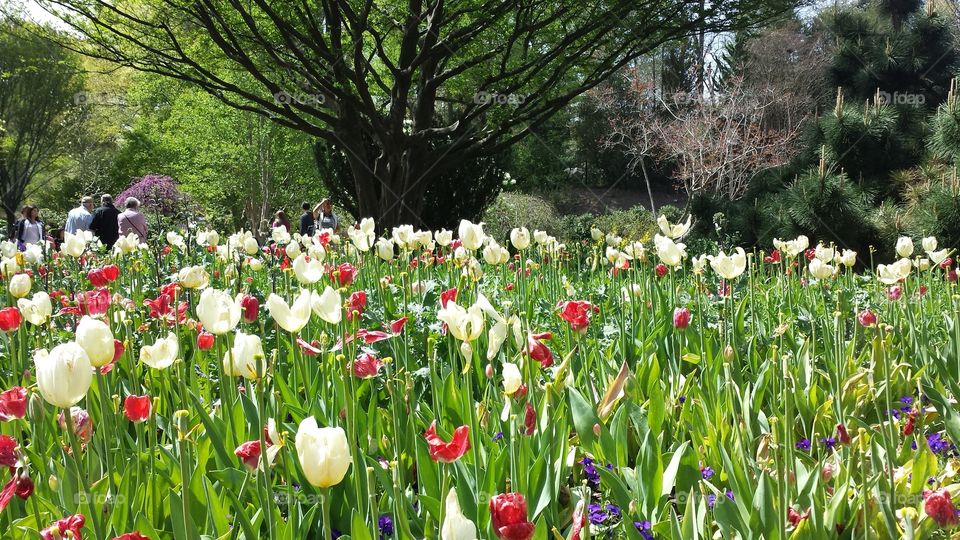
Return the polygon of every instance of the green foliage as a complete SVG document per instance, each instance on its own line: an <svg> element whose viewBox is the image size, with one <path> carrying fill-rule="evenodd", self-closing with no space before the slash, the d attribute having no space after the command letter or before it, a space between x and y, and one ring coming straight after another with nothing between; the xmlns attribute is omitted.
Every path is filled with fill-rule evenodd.
<svg viewBox="0 0 960 540"><path fill-rule="evenodd" d="M949 182L939 182L932 185L914 202L908 206L909 231L916 236L936 236L941 245L947 246L960 245L960 190L957 185Z"/></svg>
<svg viewBox="0 0 960 540"><path fill-rule="evenodd" d="M954 99L940 106L931 121L931 132L928 144L931 151L936 157L950 161L960 160L960 102Z"/></svg>
<svg viewBox="0 0 960 540"><path fill-rule="evenodd" d="M482 217L485 232L504 245L508 240L510 230L515 227L525 227L531 232L538 229L543 230L554 236L563 237L563 228L555 209L548 201L538 196L512 192L502 192L492 204L487 208Z"/></svg>

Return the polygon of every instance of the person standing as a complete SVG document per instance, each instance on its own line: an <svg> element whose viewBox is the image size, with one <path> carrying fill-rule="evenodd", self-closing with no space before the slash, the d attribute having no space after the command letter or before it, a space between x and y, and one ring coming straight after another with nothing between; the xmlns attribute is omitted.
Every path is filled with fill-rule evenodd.
<svg viewBox="0 0 960 540"><path fill-rule="evenodd" d="M270 227L284 227L289 234L291 228L291 224L285 212L281 210L279 210L275 213L275 217Z"/></svg>
<svg viewBox="0 0 960 540"><path fill-rule="evenodd" d="M43 222L39 218L39 209L35 206L28 206L24 208L24 218L19 223L17 234L18 246L21 250L27 245L40 243L44 238Z"/></svg>
<svg viewBox="0 0 960 540"><path fill-rule="evenodd" d="M312 237L315 232L315 216L313 211L312 211L308 202L303 202L302 205L303 213L300 217L299 226L299 231L302 236Z"/></svg>
<svg viewBox="0 0 960 540"><path fill-rule="evenodd" d="M145 216L139 212L140 201L133 197L128 197L125 201L125 211L118 215L118 220L119 234L124 236L132 232L138 236L141 244L147 242L147 222Z"/></svg>
<svg viewBox="0 0 960 540"><path fill-rule="evenodd" d="M327 198L322 200L319 206L319 214L317 218L320 229L330 229L338 233L338 219L334 214L331 200Z"/></svg>
<svg viewBox="0 0 960 540"><path fill-rule="evenodd" d="M119 224L118 219L120 212L114 205L112 196L108 194L104 194L101 198L101 205L93 214L89 229L103 244L109 248L113 247L119 237Z"/></svg>
<svg viewBox="0 0 960 540"><path fill-rule="evenodd" d="M89 229L93 216L92 212L94 202L92 197L88 196L84 196L81 200L80 206L71 210L68 214L64 229L67 233L75 234L79 231L85 231Z"/></svg>

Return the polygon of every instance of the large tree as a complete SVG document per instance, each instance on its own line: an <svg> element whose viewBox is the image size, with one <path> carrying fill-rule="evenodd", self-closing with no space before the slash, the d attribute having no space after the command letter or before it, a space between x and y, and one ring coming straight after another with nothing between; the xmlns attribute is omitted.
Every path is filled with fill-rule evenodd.
<svg viewBox="0 0 960 540"><path fill-rule="evenodd" d="M752 25L790 9L796 0L733 0L706 3L700 0L452 0L377 1L373 0L250 0L40 0L84 38L81 52L140 70L164 74L196 85L232 106L262 114L283 125L312 134L342 154L352 178L352 196L361 215L377 217L383 226L407 222L420 223L425 195L438 180L450 182L464 162L495 155L527 135L574 99L625 65L663 43L704 32L723 32Z"/></svg>
<svg viewBox="0 0 960 540"><path fill-rule="evenodd" d="M18 207L29 193L27 189L37 190L42 186L35 181L53 162L63 149L62 139L80 120L71 113L82 86L76 56L61 47L37 36L37 29L32 24L9 18L0 18L0 127L0 200L9 228L16 219Z"/></svg>

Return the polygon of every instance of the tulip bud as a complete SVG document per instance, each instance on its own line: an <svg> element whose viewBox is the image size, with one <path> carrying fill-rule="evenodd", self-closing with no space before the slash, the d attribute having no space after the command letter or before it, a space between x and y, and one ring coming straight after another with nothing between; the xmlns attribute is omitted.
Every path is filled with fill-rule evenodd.
<svg viewBox="0 0 960 540"><path fill-rule="evenodd" d="M492 365L488 363L485 368L485 374L486 378L490 379L493 378L494 374L494 369Z"/></svg>
<svg viewBox="0 0 960 540"><path fill-rule="evenodd" d="M56 492L59 488L60 483L58 477L54 475L50 475L48 478L48 485L52 491Z"/></svg>
<svg viewBox="0 0 960 540"><path fill-rule="evenodd" d="M724 360L728 362L732 359L734 354L734 350L731 345L728 344L724 349L723 352L723 356Z"/></svg>
<svg viewBox="0 0 960 540"><path fill-rule="evenodd" d="M691 316L688 308L684 307L680 308L675 308L673 319L673 323L675 328L679 330L683 330L687 328L689 324Z"/></svg>
<svg viewBox="0 0 960 540"><path fill-rule="evenodd" d="M9 287L9 291L12 296L16 298L24 298L29 294L32 284L30 276L24 272L13 276L10 280Z"/></svg>

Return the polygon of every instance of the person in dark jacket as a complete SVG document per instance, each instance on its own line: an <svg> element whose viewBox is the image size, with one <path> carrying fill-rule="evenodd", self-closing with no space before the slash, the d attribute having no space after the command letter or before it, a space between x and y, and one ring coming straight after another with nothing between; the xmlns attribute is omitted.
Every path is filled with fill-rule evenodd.
<svg viewBox="0 0 960 540"><path fill-rule="evenodd" d="M304 213L300 216L299 231L302 236L312 237L315 231L315 213L312 211L308 202L303 202L302 207Z"/></svg>
<svg viewBox="0 0 960 540"><path fill-rule="evenodd" d="M119 238L119 225L118 218L120 211L114 206L112 195L104 194L101 198L101 206L94 213L89 229L106 247L111 248Z"/></svg>

